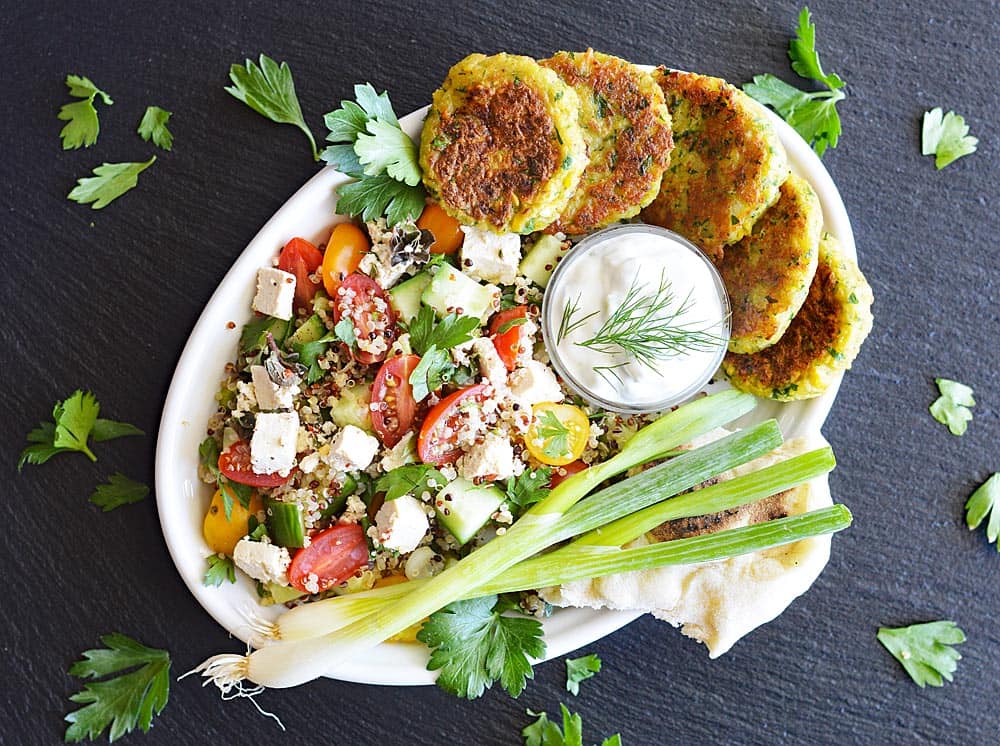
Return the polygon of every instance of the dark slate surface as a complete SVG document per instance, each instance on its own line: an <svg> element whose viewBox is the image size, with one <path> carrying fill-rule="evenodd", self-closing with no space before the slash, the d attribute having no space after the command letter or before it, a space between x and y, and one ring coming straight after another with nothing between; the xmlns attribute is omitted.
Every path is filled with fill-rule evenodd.
<svg viewBox="0 0 1000 746"><path fill-rule="evenodd" d="M743 81L762 71L793 79L784 54L799 7L788 2L527 4L389 3L175 3L7 2L0 15L4 88L2 205L3 391L3 457L8 474L0 564L4 569L0 742L14 744L57 743L76 683L65 668L100 635L117 629L172 652L176 674L218 651L238 648L186 591L165 550L153 500L101 515L86 499L93 486L118 468L152 484L155 430L174 365L196 317L230 264L269 216L316 170L300 132L269 123L223 92L228 64L263 51L291 63L307 120L319 134L323 115L360 80L389 88L400 113L425 104L449 66L468 52L505 50L543 56L557 49L586 47ZM832 489L856 513L855 527L835 539L832 562L810 593L719 661L664 624L645 619L587 648L603 657L605 669L569 704L582 713L590 741L620 730L625 743L994 743L1000 726L1000 557L982 533L965 530L962 505L972 488L1000 466L996 217L998 14L996 2L814 3L823 61L849 82L841 147L824 157L852 216L862 262L877 297L875 331L845 384L825 430L840 459ZM289 726L286 742L517 744L527 708L555 712L565 694L563 665L545 664L518 702L495 692L474 703L458 701L433 688L376 688L326 680L262 698ZM26 432L77 386L94 390L108 415L137 423L151 436L103 445L97 465L73 454L17 474L13 467ZM170 703L150 734L130 741L172 744L275 742L283 736L244 702L224 702L188 679L173 685ZM953 617L969 634L955 682L940 690L919 690L874 640L876 627ZM147 103L172 109L176 148L142 176L140 187L99 213L64 199L74 180L102 161L144 160L154 150L133 133ZM55 113L67 97L62 81L69 71L89 75L115 97L114 107L100 109L102 133L95 148L63 153ZM920 113L937 104L964 114L981 140L979 152L939 173L919 153ZM967 436L956 439L928 416L935 374L973 384L979 403Z"/></svg>

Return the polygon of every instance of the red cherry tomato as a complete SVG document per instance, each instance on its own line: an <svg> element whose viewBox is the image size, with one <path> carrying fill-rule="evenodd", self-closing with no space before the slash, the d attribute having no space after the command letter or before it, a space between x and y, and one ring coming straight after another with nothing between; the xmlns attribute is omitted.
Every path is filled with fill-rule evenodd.
<svg viewBox="0 0 1000 746"><path fill-rule="evenodd" d="M420 356L411 354L393 357L384 362L373 382L371 404L379 404L379 408L372 408L371 415L372 425L384 444L389 447L395 446L410 429L413 423L417 405L412 394L412 386L409 382L409 377L420 361Z"/></svg>
<svg viewBox="0 0 1000 746"><path fill-rule="evenodd" d="M583 471L588 468L587 464L579 459L570 463L561 466L553 467L549 484L549 488L554 488L571 476Z"/></svg>
<svg viewBox="0 0 1000 746"><path fill-rule="evenodd" d="M295 308L311 309L312 300L318 288L318 284L313 282L309 276L315 273L323 261L323 254L311 243L302 238L297 237L291 239L284 247L279 255L278 268L296 276L296 283L294 299Z"/></svg>
<svg viewBox="0 0 1000 746"><path fill-rule="evenodd" d="M303 592L322 592L349 579L358 570L367 566L369 562L369 552L363 528L358 524L337 524L311 537L309 545L297 552L288 568L288 578L291 585ZM307 587L312 585L310 581L315 581L317 586Z"/></svg>
<svg viewBox="0 0 1000 746"><path fill-rule="evenodd" d="M499 356L504 363L508 371L513 370L516 366L519 350L521 345L522 329L523 324L515 322L519 319L527 319L527 306L519 306L514 308L502 311L496 314L491 321L489 330L495 347ZM506 331L501 332L502 327L510 325Z"/></svg>
<svg viewBox="0 0 1000 746"><path fill-rule="evenodd" d="M487 384L476 384L456 391L443 399L431 409L424 421L418 437L418 455L424 463L439 465L454 462L460 456L461 451L456 444L456 430L460 423L460 407L468 401L482 401Z"/></svg>
<svg viewBox="0 0 1000 746"><path fill-rule="evenodd" d="M351 319L359 342L366 344L377 342L380 338L385 341L384 349L375 352L353 347L353 353L356 360L364 364L380 362L386 358L389 349L397 335L396 317L385 291L374 280L361 273L352 273L343 280L337 290L334 300L334 318L336 323L346 316Z"/></svg>
<svg viewBox="0 0 1000 746"><path fill-rule="evenodd" d="M219 456L218 467L223 476L235 482L256 487L275 487L290 481L292 473L284 477L278 473L266 474L257 473L252 469L250 445L244 439L234 443Z"/></svg>

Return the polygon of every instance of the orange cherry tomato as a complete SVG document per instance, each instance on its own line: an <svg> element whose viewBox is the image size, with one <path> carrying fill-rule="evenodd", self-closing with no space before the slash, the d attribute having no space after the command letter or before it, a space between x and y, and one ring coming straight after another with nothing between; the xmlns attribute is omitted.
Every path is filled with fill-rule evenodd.
<svg viewBox="0 0 1000 746"><path fill-rule="evenodd" d="M252 495L249 506L245 508L237 499L233 499L230 517L226 517L223 498L221 490L216 490L203 522L203 535L210 549L214 552L232 556L236 545L249 531L249 518L262 510L264 506L261 498L255 491Z"/></svg>
<svg viewBox="0 0 1000 746"><path fill-rule="evenodd" d="M335 226L326 247L322 264L322 280L328 295L332 298L343 279L356 270L363 256L370 248L367 236L361 229L352 223L344 222Z"/></svg>
<svg viewBox="0 0 1000 746"><path fill-rule="evenodd" d="M452 254L460 248L464 240L464 234L461 230L460 223L449 215L437 203L431 203L426 206L417 221L418 228L429 230L433 234L435 239L430 248L431 252L435 254Z"/></svg>

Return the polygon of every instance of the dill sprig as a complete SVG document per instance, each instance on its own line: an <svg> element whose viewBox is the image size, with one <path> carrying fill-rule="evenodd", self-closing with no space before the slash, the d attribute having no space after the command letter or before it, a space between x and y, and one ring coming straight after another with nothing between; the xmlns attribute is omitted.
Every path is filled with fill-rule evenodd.
<svg viewBox="0 0 1000 746"><path fill-rule="evenodd" d="M557 336L557 344L561 343L563 339L585 323L589 319L599 313L595 311L575 321L571 319L579 310L579 304L582 297L582 293L577 295L576 299L568 302L564 308L560 325Z"/></svg>
<svg viewBox="0 0 1000 746"><path fill-rule="evenodd" d="M662 271L659 284L654 293L644 293L638 274L633 280L619 308L612 313L592 337L574 344L605 354L625 354L654 371L656 361L692 352L713 350L722 342L722 338L705 328L699 329L679 321L690 309L693 301L690 294L678 305L669 280ZM579 296L576 302L567 305L564 310L559 340L590 318L593 313L579 320L572 320L579 310ZM621 381L615 369L625 366L628 362L594 368L603 376L609 373Z"/></svg>

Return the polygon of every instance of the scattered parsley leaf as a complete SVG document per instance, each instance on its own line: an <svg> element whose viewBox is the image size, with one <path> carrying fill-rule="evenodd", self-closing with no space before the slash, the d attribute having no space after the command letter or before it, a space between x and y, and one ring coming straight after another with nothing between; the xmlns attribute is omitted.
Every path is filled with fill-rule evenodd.
<svg viewBox="0 0 1000 746"><path fill-rule="evenodd" d="M218 462L221 452L219 444L214 437L208 435L199 445L198 451L199 455L199 461L209 474L218 477L220 473L218 466Z"/></svg>
<svg viewBox="0 0 1000 746"><path fill-rule="evenodd" d="M968 134L969 128L965 123L964 118L953 111L944 114L940 106L924 112L922 131L922 155L935 155L935 167L940 170L959 158L975 152L978 144L978 139Z"/></svg>
<svg viewBox="0 0 1000 746"><path fill-rule="evenodd" d="M415 219L423 210L425 199L423 188L419 185L412 187L385 174L380 174L342 185L337 188L338 193L337 212L355 217L360 215L363 221L374 220L384 215L390 228L404 221Z"/></svg>
<svg viewBox="0 0 1000 746"><path fill-rule="evenodd" d="M334 325L334 333L337 339L338 339L350 347L354 347L357 342L353 320L346 316Z"/></svg>
<svg viewBox="0 0 1000 746"><path fill-rule="evenodd" d="M381 119L367 121L366 133L359 133L354 146L360 164L364 166L364 173L370 177L384 172L393 178L414 187L421 181L421 176L416 145L410 137L400 129L399 124Z"/></svg>
<svg viewBox="0 0 1000 746"><path fill-rule="evenodd" d="M417 634L418 639L432 649L428 670L441 670L437 684L450 693L469 699L477 698L498 679L507 692L516 698L523 690L527 680L534 677L528 657L541 658L545 651L541 623L535 619L501 616L496 595L457 601L431 615Z"/></svg>
<svg viewBox="0 0 1000 746"><path fill-rule="evenodd" d="M137 185L138 175L154 163L156 159L155 155L145 162L104 163L93 170L94 176L81 178L68 195L68 199L82 204L93 203L92 209L101 209Z"/></svg>
<svg viewBox="0 0 1000 746"><path fill-rule="evenodd" d="M418 402L422 400L450 379L454 367L447 352L439 349L432 344L421 357L420 361L410 375L408 380L413 388L412 393L414 400Z"/></svg>
<svg viewBox="0 0 1000 746"><path fill-rule="evenodd" d="M26 463L36 465L45 464L52 456L70 449L54 447L53 441L56 427L53 423L40 423L39 427L32 430L27 436L29 444L21 453L18 464L18 471L21 471Z"/></svg>
<svg viewBox="0 0 1000 746"><path fill-rule="evenodd" d="M167 127L167 122L173 113L156 106L148 106L141 120L137 131L144 141L152 141L155 146L167 151L172 150L173 135Z"/></svg>
<svg viewBox="0 0 1000 746"><path fill-rule="evenodd" d="M417 315L411 323L409 330L411 347L417 355L424 355L432 346L440 350L449 349L472 339L472 333L480 327L479 319L473 316L459 316L451 312L437 323L435 311L427 306L421 305Z"/></svg>
<svg viewBox="0 0 1000 746"><path fill-rule="evenodd" d="M336 334L328 334L316 340L305 343L292 345L298 356L298 362L307 368L306 377L306 384L313 384L323 376L323 370L319 364L319 358L323 356L332 342L338 341Z"/></svg>
<svg viewBox="0 0 1000 746"><path fill-rule="evenodd" d="M295 88L290 68L286 62L279 63L263 54L259 58L259 65L247 58L244 65L234 64L230 67L229 76L234 85L224 89L257 112L274 122L295 125L306 135L310 143L314 159L319 162L320 156L313 135L305 122Z"/></svg>
<svg viewBox="0 0 1000 746"><path fill-rule="evenodd" d="M536 713L527 709L528 716L537 717L536 721L523 729L524 746L583 746L582 729L582 719L580 715L569 711L564 704L560 703L563 724L562 729L554 722L549 720L546 713ZM621 746L621 734L616 734L602 741L602 746Z"/></svg>
<svg viewBox="0 0 1000 746"><path fill-rule="evenodd" d="M393 469L380 477L375 486L376 491L385 493L385 500L392 500L406 494L410 494L418 497L424 492L435 494L447 484L447 480L440 471L428 464L408 464Z"/></svg>
<svg viewBox="0 0 1000 746"><path fill-rule="evenodd" d="M141 501L148 495L150 490L148 486L132 479L120 473L115 473L109 478L107 483L98 485L90 498L90 502L102 508L105 513L120 506Z"/></svg>
<svg viewBox="0 0 1000 746"><path fill-rule="evenodd" d="M997 545L997 550L1000 551L1000 542L997 541L1000 536L1000 473L994 473L988 480L973 492L965 506L966 512L966 522L970 530L976 530L989 513L990 517L986 527L986 533L988 541Z"/></svg>
<svg viewBox="0 0 1000 746"><path fill-rule="evenodd" d="M231 520L231 516L234 499L240 503L244 508L248 508L253 494L253 489L250 485L246 485L226 478L220 475L218 478L218 486L222 494L225 516L227 521Z"/></svg>
<svg viewBox="0 0 1000 746"><path fill-rule="evenodd" d="M565 689L574 695L579 695L579 683L592 677L601 670L601 660L597 655L592 654L574 659L566 659L567 680Z"/></svg>
<svg viewBox="0 0 1000 746"><path fill-rule="evenodd" d="M60 452L77 451L85 453L92 461L96 461L96 457L88 446L88 441L98 422L107 423L112 421L97 420L100 406L92 393L79 390L63 401L57 402L53 408L53 423L42 423L28 434L27 439L31 445L23 450L18 465L18 470L22 470L24 463L41 464ZM106 423L101 429L107 430ZM124 423L112 423L119 426Z"/></svg>
<svg viewBox="0 0 1000 746"><path fill-rule="evenodd" d="M112 105L113 101L107 93L101 90L87 77L72 75L68 75L65 81L71 95L84 100L66 104L61 107L58 118L67 123L60 132L63 150L88 147L96 142L99 132L99 122L97 112L93 104L98 94L106 105Z"/></svg>
<svg viewBox="0 0 1000 746"><path fill-rule="evenodd" d="M167 651L147 647L120 633L114 633L100 638L106 648L88 650L83 653L83 659L73 664L69 671L71 676L104 680L85 684L82 690L70 697L71 701L87 705L69 714L64 719L70 723L65 735L66 742L78 742L84 739L95 740L109 726L108 740L112 742L138 727L148 733L154 715L159 714L168 703L171 661Z"/></svg>
<svg viewBox="0 0 1000 746"><path fill-rule="evenodd" d="M239 343L239 354L246 356L251 356L268 348L267 334L271 333L276 343L281 344L288 334L294 322L290 320L286 321L267 316L262 316L252 319L243 326Z"/></svg>
<svg viewBox="0 0 1000 746"><path fill-rule="evenodd" d="M144 435L144 431L128 423L98 418L94 424L91 434L92 439L96 442L102 442L115 439L122 437L137 436Z"/></svg>
<svg viewBox="0 0 1000 746"><path fill-rule="evenodd" d="M225 582L236 583L235 567L232 558L217 554L213 554L207 558L208 569L206 571L203 578L203 585L211 587L219 587Z"/></svg>
<svg viewBox="0 0 1000 746"><path fill-rule="evenodd" d="M558 418L552 410L545 410L538 418L537 433L545 442L542 450L544 454L553 458L564 458L570 450L569 445L569 430Z"/></svg>
<svg viewBox="0 0 1000 746"><path fill-rule="evenodd" d="M499 326L496 333L498 335L502 335L514 328L523 325L527 323L527 318L523 316L509 319Z"/></svg>
<svg viewBox="0 0 1000 746"><path fill-rule="evenodd" d="M810 144L818 155L822 156L827 147L836 148L841 131L841 123L835 105L846 97L843 90L845 83L837 74L823 72L815 46L815 28L808 8L804 8L800 13L795 37L790 41L789 54L793 70L802 77L814 80L826 86L828 90L811 92L802 91L770 74L756 75L751 83L745 84L742 90L761 103L770 106Z"/></svg>
<svg viewBox="0 0 1000 746"><path fill-rule="evenodd" d="M508 477L505 489L507 498L516 505L523 508L539 502L547 496L550 490L549 484L551 480L552 470L547 467L532 469L526 469L516 477Z"/></svg>
<svg viewBox="0 0 1000 746"><path fill-rule="evenodd" d="M939 389L940 395L929 408L931 415L940 423L946 425L953 435L960 436L965 433L969 422L973 417L970 407L974 406L973 390L965 385L952 380L937 377L935 381Z"/></svg>
<svg viewBox="0 0 1000 746"><path fill-rule="evenodd" d="M961 655L950 646L966 642L965 633L952 621L935 621L898 628L880 628L877 635L879 641L903 666L915 683L923 689L926 685L943 686L942 677L950 682Z"/></svg>

